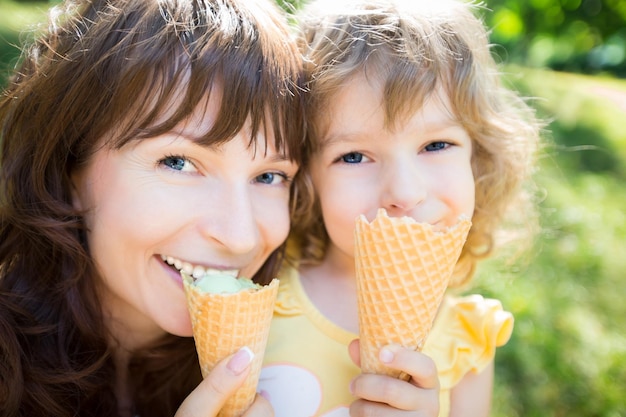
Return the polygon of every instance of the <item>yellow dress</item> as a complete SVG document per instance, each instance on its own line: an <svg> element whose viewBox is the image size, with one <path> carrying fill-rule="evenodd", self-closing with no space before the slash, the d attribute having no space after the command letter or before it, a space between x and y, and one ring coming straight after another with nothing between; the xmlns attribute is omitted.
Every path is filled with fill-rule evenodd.
<svg viewBox="0 0 626 417"><path fill-rule="evenodd" d="M301 284L298 272L294 269L285 269L280 277L280 286L258 390L268 398L274 407L276 417L347 417L349 404L355 399L349 392L350 381L360 373L360 369L354 365L348 354L347 345L358 336L337 326L320 313L306 295ZM478 294L464 297L446 296L423 351L435 361L438 369L441 389L440 394L440 417L448 416L450 404L450 391L468 371L480 372L494 359L496 347L502 346L508 342L513 328L513 316L504 310L498 300L486 299Z"/></svg>

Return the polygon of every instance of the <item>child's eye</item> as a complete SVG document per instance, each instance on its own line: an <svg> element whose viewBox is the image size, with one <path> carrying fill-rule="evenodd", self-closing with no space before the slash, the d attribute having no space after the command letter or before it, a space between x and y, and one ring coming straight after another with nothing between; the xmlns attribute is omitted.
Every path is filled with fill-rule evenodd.
<svg viewBox="0 0 626 417"><path fill-rule="evenodd" d="M441 141L436 141L426 145L424 149L428 152L440 151L445 149L449 147L451 145L447 142Z"/></svg>
<svg viewBox="0 0 626 417"><path fill-rule="evenodd" d="M179 155L172 155L164 158L159 161L159 164L167 167L173 170L183 172L194 172L196 169L192 162L187 158L183 156Z"/></svg>
<svg viewBox="0 0 626 417"><path fill-rule="evenodd" d="M351 164L357 164L362 162L363 160L363 154L356 152L350 152L340 157L341 161Z"/></svg>
<svg viewBox="0 0 626 417"><path fill-rule="evenodd" d="M275 172L267 172L255 177L255 181L263 184L274 185L280 184L284 182L288 182L290 179L285 173Z"/></svg>

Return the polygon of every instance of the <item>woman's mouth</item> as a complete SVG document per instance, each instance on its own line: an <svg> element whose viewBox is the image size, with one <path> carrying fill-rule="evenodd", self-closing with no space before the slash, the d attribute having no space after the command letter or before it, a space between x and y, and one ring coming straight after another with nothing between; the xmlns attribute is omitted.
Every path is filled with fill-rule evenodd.
<svg viewBox="0 0 626 417"><path fill-rule="evenodd" d="M223 274L231 275L234 277L238 277L239 273L239 269L220 269L207 267L190 263L171 256L161 255L161 259L168 265L179 272L183 272L188 275L193 277L194 279L198 279L206 275Z"/></svg>

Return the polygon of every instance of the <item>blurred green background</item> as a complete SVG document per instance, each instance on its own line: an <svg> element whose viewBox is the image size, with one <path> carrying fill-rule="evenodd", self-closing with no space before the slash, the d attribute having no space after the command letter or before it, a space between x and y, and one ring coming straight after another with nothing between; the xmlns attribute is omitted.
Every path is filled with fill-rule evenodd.
<svg viewBox="0 0 626 417"><path fill-rule="evenodd" d="M511 86L529 98L542 117L551 121L545 131L546 145L542 150L536 180L542 196L539 206L542 230L529 255L512 265L500 257L490 260L480 268L476 283L477 290L488 296L498 298L516 317L515 331L510 342L498 351L493 416L500 417L626 417L626 79L626 0L487 0L483 13L491 29L495 51ZM31 24L43 21L48 2L0 0L0 84L17 60L19 43L32 36ZM286 7L302 2L277 0Z"/></svg>

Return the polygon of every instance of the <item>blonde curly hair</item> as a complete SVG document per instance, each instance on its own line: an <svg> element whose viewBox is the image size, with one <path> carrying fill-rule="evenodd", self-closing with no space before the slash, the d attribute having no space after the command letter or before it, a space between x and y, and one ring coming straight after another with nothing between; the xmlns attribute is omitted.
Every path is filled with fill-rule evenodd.
<svg viewBox="0 0 626 417"><path fill-rule="evenodd" d="M318 151L328 120L327 107L337 93L348 80L359 74L382 81L385 124L391 128L416 112L430 95L440 88L448 94L453 112L473 140L472 166L476 187L476 203L472 227L458 263L451 286L462 286L473 276L477 260L491 255L496 243L496 233L506 225L527 231L529 223L519 220L532 212L528 192L522 185L531 175L539 142L541 125L532 108L515 92L502 84L500 72L491 52L487 30L476 12L479 6L461 1L403 0L320 0L304 8L300 14L299 44L306 61L308 134L307 153L311 155ZM323 258L329 239L323 222L322 214L308 174L308 161L305 162L297 181L297 193L294 202L291 248L301 264L319 263ZM512 224L506 221L507 215L518 216Z"/></svg>

